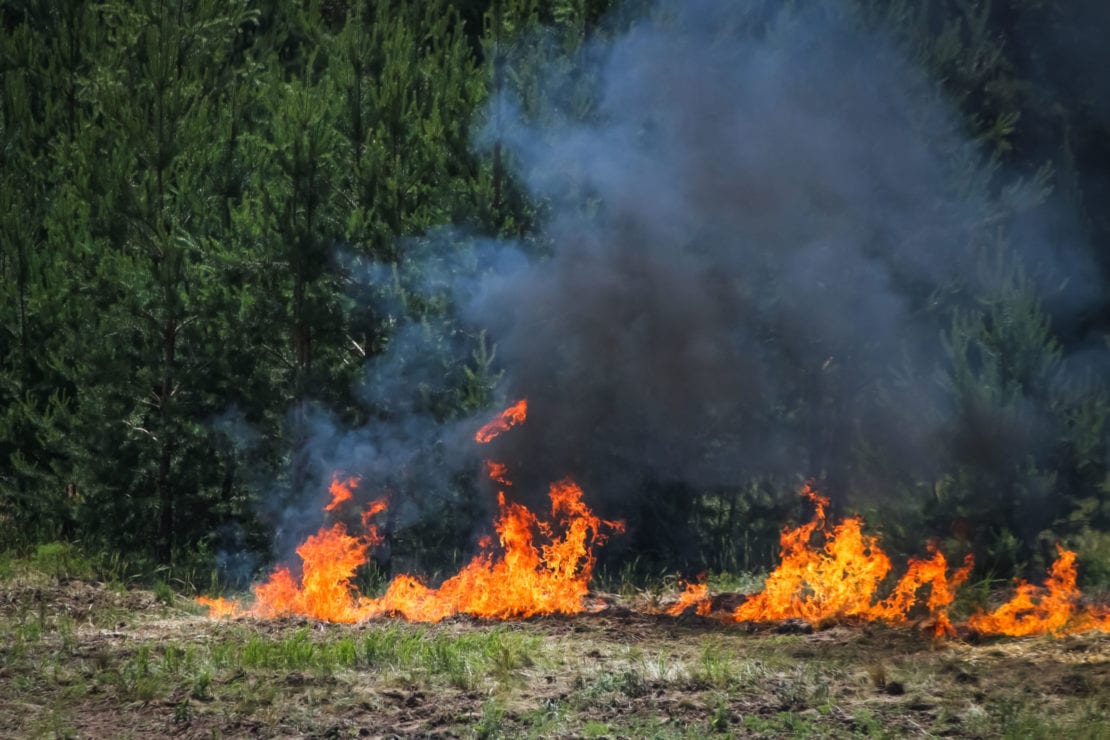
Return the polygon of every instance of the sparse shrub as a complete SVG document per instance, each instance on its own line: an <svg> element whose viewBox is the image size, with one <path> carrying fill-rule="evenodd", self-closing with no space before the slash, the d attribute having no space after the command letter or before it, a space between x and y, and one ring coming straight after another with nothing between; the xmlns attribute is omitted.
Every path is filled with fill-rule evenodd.
<svg viewBox="0 0 1110 740"><path fill-rule="evenodd" d="M1078 554L1078 577L1081 585L1086 589L1101 590L1110 590L1110 533L1088 528L1072 538L1072 542Z"/></svg>
<svg viewBox="0 0 1110 740"><path fill-rule="evenodd" d="M0 583L9 580L15 575L16 567L15 559L12 553L6 552L0 552Z"/></svg>
<svg viewBox="0 0 1110 740"><path fill-rule="evenodd" d="M173 723L187 725L191 722L193 714L191 705L187 697L174 706L173 719Z"/></svg>
<svg viewBox="0 0 1110 740"><path fill-rule="evenodd" d="M44 573L60 580L71 579L90 578L93 573L92 564L78 552L72 544L64 542L51 542L39 545L36 549L32 561L34 567Z"/></svg>
<svg viewBox="0 0 1110 740"><path fill-rule="evenodd" d="M887 672L885 664L882 661L871 664L868 668L868 673L874 688L881 691L887 686Z"/></svg>
<svg viewBox="0 0 1110 740"><path fill-rule="evenodd" d="M185 651L177 645L168 645L165 649L162 661L162 667L165 672L170 674L177 673L181 668L185 659Z"/></svg>
<svg viewBox="0 0 1110 740"><path fill-rule="evenodd" d="M587 738L601 738L610 736L611 732L610 727L606 724L594 721L587 721L583 728L583 735Z"/></svg>
<svg viewBox="0 0 1110 740"><path fill-rule="evenodd" d="M733 682L735 675L731 661L727 652L721 645L714 641L703 644L700 658L697 665L691 672L689 678L692 683L712 687L723 688Z"/></svg>
<svg viewBox="0 0 1110 740"><path fill-rule="evenodd" d="M206 668L198 671L193 680L191 690L191 697L203 700L209 698L209 693L212 682L212 672Z"/></svg>
<svg viewBox="0 0 1110 740"><path fill-rule="evenodd" d="M483 704L481 716L474 729L477 738L484 740L500 737L504 735L503 727L505 716L505 709L495 701L491 700Z"/></svg>
<svg viewBox="0 0 1110 740"><path fill-rule="evenodd" d="M154 585L153 590L155 598L157 601L167 606L171 606L174 600L175 594L172 588L163 581L159 580Z"/></svg>
<svg viewBox="0 0 1110 740"><path fill-rule="evenodd" d="M710 718L710 727L712 731L719 733L724 733L728 731L731 725L732 715L727 701L723 696L717 702L714 710Z"/></svg>

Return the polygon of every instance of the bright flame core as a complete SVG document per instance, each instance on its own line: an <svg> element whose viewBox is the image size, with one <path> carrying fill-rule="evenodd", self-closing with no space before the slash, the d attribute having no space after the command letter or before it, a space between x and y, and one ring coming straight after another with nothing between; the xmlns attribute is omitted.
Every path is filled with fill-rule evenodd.
<svg viewBox="0 0 1110 740"><path fill-rule="evenodd" d="M937 635L953 633L947 613L955 588L968 577L972 564L970 558L949 579L947 562L942 553L934 549L931 560L911 560L907 571L887 599L877 600L878 589L892 568L891 561L879 546L877 538L863 533L861 517L849 517L830 528L824 514L830 500L821 496L807 483L801 492L815 504L815 516L811 521L798 527L785 529L780 536L781 563L768 577L763 591L750 597L733 612L732 620L761 622L800 619L815 625L831 620L853 618L901 623L906 621L913 606L917 603L916 594L919 588L929 584L931 592L927 605ZM812 547L811 540L818 534L825 541L821 547Z"/></svg>
<svg viewBox="0 0 1110 740"><path fill-rule="evenodd" d="M388 509L386 496L371 502L360 515L362 534L351 535L342 521L323 527L296 549L302 564L298 575L284 565L275 569L266 581L254 587L255 602L248 608L225 598L198 597L212 617L301 615L332 622L354 622L382 616L399 616L414 621L436 622L458 613L493 619L519 619L541 614L581 613L595 563L594 546L603 544L611 533L624 531L623 523L599 519L582 501L582 490L570 478L550 485L551 517L544 520L522 505L508 501L503 490L498 493L498 514L494 523L497 541L484 536L478 553L455 575L434 589L412 574L397 575L380 598L364 598L351 581L371 550L384 541L372 519ZM929 559L910 559L906 572L884 599L877 596L893 565L874 536L864 534L861 517L849 517L830 527L825 515L829 501L806 483L801 493L815 505L813 520L780 533L781 563L767 578L763 591L750 596L727 617L730 621L771 622L797 618L814 625L845 618L906 623L915 607L921 607L937 637L957 634L947 613L958 587L967 579L974 564L970 555L950 574L946 557L931 544ZM1074 552L1059 548L1044 587L1019 581L1015 597L992 612L974 614L967 626L983 634L1025 635L1050 633L1059 635L1090 630L1110 631L1110 607L1079 605ZM475 441L484 444L526 420L527 400L522 398L475 432ZM667 613L677 617L693 606L699 615L710 616L712 605L707 582L688 583ZM331 499L323 510L338 513L352 505L359 479L334 477L329 487ZM487 477L504 487L513 486L504 463L486 460ZM922 605L917 593L928 585L929 597Z"/></svg>
<svg viewBox="0 0 1110 740"><path fill-rule="evenodd" d="M414 621L437 621L457 613L496 619L518 619L540 614L571 614L583 611L582 601L587 592L594 565L593 545L604 542L609 533L623 531L621 523L600 520L583 504L581 488L568 479L552 485L550 491L552 520L544 522L522 505L507 502L503 493L499 495L499 516L495 525L500 551L487 541L479 554L456 575L446 581L437 589L428 588L417 578L405 575L395 578L382 598L367 602L373 615L396 614ZM537 547L533 536L538 530L549 541ZM553 535L556 523L563 532L561 536Z"/></svg>
<svg viewBox="0 0 1110 740"><path fill-rule="evenodd" d="M569 614L581 612L595 563L594 546L602 544L611 532L623 532L623 523L600 520L582 501L582 490L569 478L550 486L551 517L544 520L522 505L507 501L504 491L498 494L497 545L488 536L481 541L479 553L458 573L433 589L411 574L397 575L381 598L365 598L351 582L358 568L367 561L368 551L382 541L371 519L386 509L385 498L372 502L362 516L364 535L352 536L341 522L322 528L295 550L303 563L299 578L287 567L276 568L267 581L254 587L255 601L249 611L232 601L204 599L213 616L251 615L266 618L297 614L334 622L353 622L385 615L398 615L413 621L435 622L459 613L485 618L508 619L558 613ZM528 403L522 399L479 430L475 439L484 444L525 419ZM333 512L352 500L357 479L334 479L330 486L331 500L324 510ZM505 486L511 485L505 464L486 461L488 477Z"/></svg>
<svg viewBox="0 0 1110 740"><path fill-rule="evenodd" d="M1058 559L1051 565L1045 585L1040 587L1022 581L1018 583L1016 596L992 612L973 614L968 621L968 627L982 633L1015 636L1050 633L1060 635L1092 630L1110 631L1110 608L1093 606L1083 608L1079 604L1080 593L1076 586L1076 554L1057 545Z"/></svg>

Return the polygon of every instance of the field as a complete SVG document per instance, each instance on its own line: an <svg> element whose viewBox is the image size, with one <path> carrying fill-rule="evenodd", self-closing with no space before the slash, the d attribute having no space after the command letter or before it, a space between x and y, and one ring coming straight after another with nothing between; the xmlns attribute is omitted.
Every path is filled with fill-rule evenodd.
<svg viewBox="0 0 1110 740"><path fill-rule="evenodd" d="M649 614L650 596L609 597L598 613L498 624L458 618L432 626L385 620L343 626L300 619L211 621L189 601L164 588L147 591L22 571L5 579L0 587L0 728L3 737L382 737L424 735L454 737L626 737L785 736L856 737L1110 737L1110 635L1094 633L1057 639L1047 637L935 640L913 629L846 623L813 632L793 624L755 628L724 624L692 615L673 617Z"/></svg>

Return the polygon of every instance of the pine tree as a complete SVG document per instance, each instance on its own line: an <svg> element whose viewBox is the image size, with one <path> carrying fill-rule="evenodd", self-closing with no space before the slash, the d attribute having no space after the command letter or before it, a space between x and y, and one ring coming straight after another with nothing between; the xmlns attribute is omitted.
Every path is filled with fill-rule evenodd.
<svg viewBox="0 0 1110 740"><path fill-rule="evenodd" d="M73 264L72 287L87 314L67 327L87 339L65 352L79 415L74 432L88 435L85 474L101 499L100 517L122 512L141 523L132 534L168 562L178 545L181 500L196 491L197 481L179 467L184 451L205 443L196 422L200 409L193 375L208 359L194 340L201 311L196 290L217 242L219 213L210 175L220 150L210 135L224 88L231 80L231 54L239 29L253 17L242 3L152 1L143 3L108 3L96 8L106 36L81 84L88 101L87 120L58 158L54 175L64 185L53 203L52 234ZM154 527L145 526L147 513L157 513ZM87 216L70 225L74 213ZM122 475L117 465L134 466Z"/></svg>

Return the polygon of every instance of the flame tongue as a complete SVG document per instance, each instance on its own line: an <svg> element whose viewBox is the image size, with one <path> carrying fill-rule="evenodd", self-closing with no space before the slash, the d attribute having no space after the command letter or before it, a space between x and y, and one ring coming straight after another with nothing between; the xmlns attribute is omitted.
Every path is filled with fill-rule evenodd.
<svg viewBox="0 0 1110 740"><path fill-rule="evenodd" d="M371 602L373 611L380 614L395 613L415 621L438 621L453 614L462 613L485 618L516 619L541 614L571 614L583 611L582 599L586 595L594 564L593 545L603 543L609 532L623 530L621 523L602 521L582 502L582 490L570 479L551 485L552 521L540 521L530 510L518 504L507 502L503 493L498 495L500 512L495 525L500 547L498 554L488 540L479 554L456 575L436 589L429 588L411 576L398 576L382 598ZM550 541L537 548L534 538L537 531ZM562 536L553 536L556 523L562 531Z"/></svg>
<svg viewBox="0 0 1110 740"><path fill-rule="evenodd" d="M1076 587L1075 553L1057 545L1058 557L1050 568L1049 575L1043 588L1022 581L1018 583L1016 596L993 612L974 614L968 621L969 627L983 633L1017 636L1048 633L1065 634L1096 629L1110 632L1110 608L1102 607L1080 608L1079 603L1080 592Z"/></svg>
<svg viewBox="0 0 1110 740"><path fill-rule="evenodd" d="M506 486L512 486L512 481L507 478L507 466L503 463L486 460L485 463L488 477L495 482L499 483Z"/></svg>
<svg viewBox="0 0 1110 740"><path fill-rule="evenodd" d="M916 602L918 589L926 585L930 586L930 595L926 605L934 622L934 635L939 636L953 636L955 632L948 615L948 609L955 596L955 591L969 576L974 563L970 554L965 557L964 564L949 577L946 557L930 543L931 558L927 560L910 559L908 569L894 589L890 597L871 610L870 616L890 621L899 621L904 619Z"/></svg>
<svg viewBox="0 0 1110 740"><path fill-rule="evenodd" d="M334 622L355 622L366 617L366 612L351 581L358 567L367 561L367 551L383 540L369 518L387 509L387 500L382 498L372 502L362 516L364 532L361 536L351 536L342 522L320 529L295 550L302 561L302 575L299 583L287 567L278 567L265 582L254 587L255 601L252 613L263 618L297 614ZM352 490L357 484L357 479L333 480L330 489L332 500L324 509L332 511L353 498Z"/></svg>
<svg viewBox="0 0 1110 740"><path fill-rule="evenodd" d="M764 590L739 606L732 616L738 621L774 621L799 618L814 623L831 618L859 615L869 609L876 589L892 567L888 557L878 548L876 539L862 534L862 520L857 517L848 518L829 531L825 518L825 510L829 500L817 494L808 483L801 492L816 505L814 520L797 528L784 530L780 537L781 563L768 577ZM815 532L825 536L824 546L819 549L811 547L810 542Z"/></svg>
<svg viewBox="0 0 1110 740"><path fill-rule="evenodd" d="M683 591L676 602L664 612L671 616L682 616L690 607L695 607L695 613L701 616L709 616L712 608L712 603L709 598L709 584L705 581L687 583Z"/></svg>
<svg viewBox="0 0 1110 740"><path fill-rule="evenodd" d="M370 519L386 509L385 498L372 502L362 516L364 535L351 536L342 522L321 529L296 549L303 563L300 580L286 567L278 567L266 582L255 587L255 603L249 613L262 617L298 614L335 622L353 622L381 615L398 614L410 620L435 622L458 612L485 618L511 619L543 614L581 612L595 563L593 547L604 542L610 532L624 531L621 523L600 520L583 502L581 489L569 478L550 486L551 520L542 520L524 506L507 501L504 492L498 494L499 513L495 523L497 545L485 537L478 553L459 573L432 589L413 576L402 574L393 579L382 598L362 598L351 582L358 567L366 562L368 550L382 541ZM484 444L525 419L528 401L522 399L479 430L474 439ZM330 486L331 501L324 509L333 512L352 499L357 479L334 479ZM214 617L243 614L236 603L205 599ZM506 487L511 485L505 464L486 461L488 477Z"/></svg>
<svg viewBox="0 0 1110 740"><path fill-rule="evenodd" d="M916 603L916 591L927 584L932 588L928 605L937 634L951 633L952 629L946 613L955 589L970 573L971 559L949 579L945 557L937 550L929 560L911 560L909 568L887 599L875 601L879 586L891 570L891 561L879 546L877 538L862 533L862 518L849 517L829 529L825 516L828 499L819 495L807 483L801 492L814 503L816 511L813 520L796 528L784 530L780 537L781 563L768 577L763 591L751 597L735 610L731 618L737 621L778 621L788 619L801 619L813 624L845 617L902 622ZM810 544L815 535L824 537L824 545L817 549Z"/></svg>
<svg viewBox="0 0 1110 740"><path fill-rule="evenodd" d="M475 435L475 441L481 444L488 443L498 436L512 427L523 422L527 414L527 399L522 399L503 411L499 415L479 429Z"/></svg>
<svg viewBox="0 0 1110 740"><path fill-rule="evenodd" d="M352 478L342 481L334 477L328 489L333 499L325 507L325 511L332 511L336 509L343 503L352 499L353 495L352 489L357 485L357 479Z"/></svg>
<svg viewBox="0 0 1110 740"><path fill-rule="evenodd" d="M220 597L214 597L200 596L196 598L196 602L209 608L208 616L214 618L230 618L241 616L243 612L238 602Z"/></svg>

